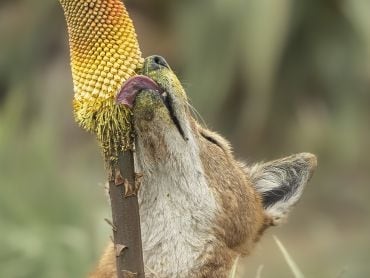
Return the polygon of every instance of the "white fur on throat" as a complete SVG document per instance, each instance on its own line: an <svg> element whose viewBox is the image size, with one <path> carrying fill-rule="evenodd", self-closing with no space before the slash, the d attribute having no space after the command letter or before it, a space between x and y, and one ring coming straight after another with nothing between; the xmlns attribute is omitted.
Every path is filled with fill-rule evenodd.
<svg viewBox="0 0 370 278"><path fill-rule="evenodd" d="M164 142L167 146L167 160L153 162L149 153L150 149L146 149L143 142L138 139L136 143L136 155L135 159L136 169L144 174L143 181L139 194L139 200L144 260L148 277L189 277L187 270L196 268L199 263L198 259L207 244L214 240L212 228L217 209L216 201L207 183L199 155L199 149L187 123L185 131L188 136L188 142L183 139L176 128L170 128L164 131ZM156 273L151 276L150 271Z"/></svg>

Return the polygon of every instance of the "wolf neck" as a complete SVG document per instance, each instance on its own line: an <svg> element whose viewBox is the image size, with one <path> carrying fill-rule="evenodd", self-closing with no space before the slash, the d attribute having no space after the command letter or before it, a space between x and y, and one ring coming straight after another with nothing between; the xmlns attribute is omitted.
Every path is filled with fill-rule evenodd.
<svg viewBox="0 0 370 278"><path fill-rule="evenodd" d="M177 134L177 130L168 130L160 140L166 147L167 154L153 164L152 154L148 154L154 149L146 147L148 143L137 139L136 163L137 169L144 174L142 186L139 195L139 199L144 259L145 265L161 277L188 277L188 271L197 267L199 263L198 259L205 247L213 238L211 228L217 209L216 201L208 186L199 155L199 150L194 137L190 132L189 140L185 141Z"/></svg>

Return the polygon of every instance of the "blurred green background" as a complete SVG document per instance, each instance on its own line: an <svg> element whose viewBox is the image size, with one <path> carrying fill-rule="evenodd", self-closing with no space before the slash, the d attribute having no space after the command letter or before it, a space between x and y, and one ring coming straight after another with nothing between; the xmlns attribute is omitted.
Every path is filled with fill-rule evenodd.
<svg viewBox="0 0 370 278"><path fill-rule="evenodd" d="M239 277L256 277L257 268L263 264L262 277L292 277L289 269L272 238L274 234L278 236L307 277L370 277L370 166L370 0L316 0L304 1L282 0L201 0L195 1L173 0L130 0L127 5L135 22L144 55L162 54L179 75L192 102L210 128L218 131L232 142L237 156L252 161L267 160L296 152L309 151L319 155L319 167L301 201L284 227L270 229L251 257L240 261L238 268ZM56 0L1 0L0 5L0 277L82 277L91 270L109 236L109 228L102 219L110 214L103 188L105 177L103 163L94 137L84 132L74 123L71 105L73 96L66 28L61 9Z"/></svg>

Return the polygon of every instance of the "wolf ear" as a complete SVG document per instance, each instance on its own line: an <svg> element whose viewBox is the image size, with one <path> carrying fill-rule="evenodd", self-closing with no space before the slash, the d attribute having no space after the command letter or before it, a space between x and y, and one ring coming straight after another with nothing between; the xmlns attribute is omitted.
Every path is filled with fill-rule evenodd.
<svg viewBox="0 0 370 278"><path fill-rule="evenodd" d="M256 189L261 195L266 214L271 217L273 225L277 225L286 218L288 213L293 206L298 202L302 195L304 188L311 176L317 165L317 160L315 155L307 153L300 153L281 159L265 163L252 166L249 171L252 181Z"/></svg>

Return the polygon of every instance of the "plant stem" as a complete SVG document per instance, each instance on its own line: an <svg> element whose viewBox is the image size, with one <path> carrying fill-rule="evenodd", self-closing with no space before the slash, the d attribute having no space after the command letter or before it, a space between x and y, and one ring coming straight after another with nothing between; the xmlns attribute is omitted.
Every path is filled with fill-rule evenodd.
<svg viewBox="0 0 370 278"><path fill-rule="evenodd" d="M129 150L124 152L120 152L118 159L118 163L112 166L113 179L109 183L109 192L111 203L113 223L113 232L116 255L117 273L118 278L145 278L142 248L139 209L137 194L138 186L134 169L133 151Z"/></svg>

